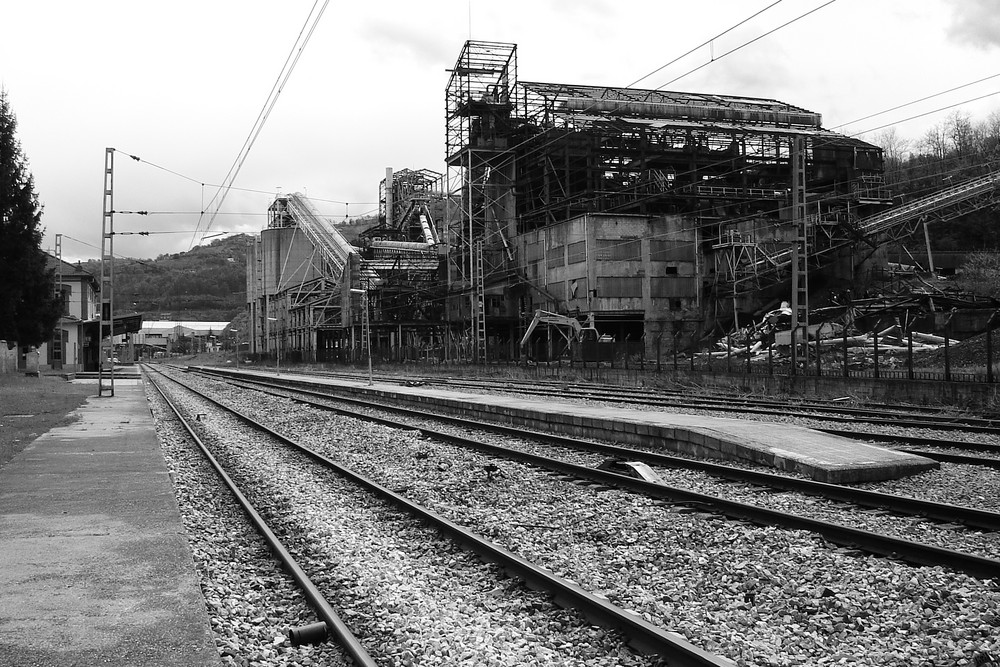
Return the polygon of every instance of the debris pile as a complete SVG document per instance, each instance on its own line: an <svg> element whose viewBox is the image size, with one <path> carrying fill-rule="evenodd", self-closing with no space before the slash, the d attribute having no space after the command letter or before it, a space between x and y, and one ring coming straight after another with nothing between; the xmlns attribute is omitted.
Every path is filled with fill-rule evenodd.
<svg viewBox="0 0 1000 667"><path fill-rule="evenodd" d="M913 326L914 318L904 318L904 323L897 322L887 327L862 330L858 325L864 320L856 309L840 308L838 318L811 324L800 328L795 337L800 343L804 341L810 357L814 358L818 350L821 356L833 355L833 350L846 351L850 363L864 366L873 361L876 350L882 362L890 366L896 365L896 356L937 351L947 346L958 346L959 340L916 330ZM786 301L780 307L765 314L759 322L732 331L715 341L713 350L694 354L697 359L733 357L753 362L763 360L779 361L789 358L792 352L791 309ZM876 327L883 321L879 318L874 318ZM907 322L911 328L907 331Z"/></svg>

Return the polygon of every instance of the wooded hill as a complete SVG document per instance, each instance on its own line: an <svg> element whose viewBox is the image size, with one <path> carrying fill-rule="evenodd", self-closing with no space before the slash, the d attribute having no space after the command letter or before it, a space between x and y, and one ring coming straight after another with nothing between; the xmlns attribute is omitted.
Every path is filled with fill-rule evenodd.
<svg viewBox="0 0 1000 667"><path fill-rule="evenodd" d="M242 234L218 239L207 245L196 247L186 252L160 255L155 259L116 258L114 269L115 310L116 314L141 313L144 320L205 321L231 321L246 311L246 274L247 246L253 242L253 236ZM372 217L358 219L336 227L349 241L353 241L361 231L375 225L377 221ZM102 273L99 260L89 260L81 266L98 279Z"/></svg>
<svg viewBox="0 0 1000 667"><path fill-rule="evenodd" d="M116 258L114 268L114 306L116 314L141 313L144 320L207 321L230 321L246 309L246 265L247 245L253 241L249 235L237 235L214 241L210 245L196 247L187 252L161 255L155 259ZM88 260L82 267L97 278L102 274L99 260Z"/></svg>

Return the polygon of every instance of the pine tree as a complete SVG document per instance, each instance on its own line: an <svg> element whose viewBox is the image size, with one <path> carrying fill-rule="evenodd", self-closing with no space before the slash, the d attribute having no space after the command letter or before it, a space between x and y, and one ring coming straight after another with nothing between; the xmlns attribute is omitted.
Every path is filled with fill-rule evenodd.
<svg viewBox="0 0 1000 667"><path fill-rule="evenodd" d="M61 303L55 293L55 270L47 267L48 257L41 248L43 230L40 226L42 208L35 193L33 178L28 169L15 133L17 125L5 90L0 89L0 339L17 342L21 345L38 345L50 339L61 312Z"/></svg>

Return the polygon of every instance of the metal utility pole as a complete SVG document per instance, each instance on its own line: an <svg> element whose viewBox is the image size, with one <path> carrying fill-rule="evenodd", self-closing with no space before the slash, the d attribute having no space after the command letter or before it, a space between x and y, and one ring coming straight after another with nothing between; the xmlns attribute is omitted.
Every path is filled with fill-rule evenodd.
<svg viewBox="0 0 1000 667"><path fill-rule="evenodd" d="M114 368L113 364L114 334L113 295L114 259L113 246L114 235L113 214L113 196L114 148L106 148L103 206L100 293L101 308L98 317L98 363L99 397L105 395L114 396ZM104 384L104 367L105 359L109 361L108 384Z"/></svg>

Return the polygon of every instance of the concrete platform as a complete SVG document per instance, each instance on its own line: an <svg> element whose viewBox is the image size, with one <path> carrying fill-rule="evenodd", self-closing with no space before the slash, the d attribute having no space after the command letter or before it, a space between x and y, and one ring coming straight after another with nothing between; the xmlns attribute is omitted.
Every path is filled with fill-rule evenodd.
<svg viewBox="0 0 1000 667"><path fill-rule="evenodd" d="M55 429L36 439L0 471L0 666L137 665L190 666L221 665L164 459L161 454L141 379L115 379L115 396L93 397L77 411L81 419L72 425Z"/></svg>
<svg viewBox="0 0 1000 667"><path fill-rule="evenodd" d="M425 407L474 419L499 421L533 430L559 432L586 438L655 446L669 452L679 452L714 458L746 461L800 473L819 481L844 484L893 479L940 467L939 463L929 458L904 453L793 425L695 415L594 406L528 398L465 393L436 388L347 381L282 372L281 379L316 383L352 393L365 392L375 394L383 400L416 408ZM252 371L248 373L271 377L275 374Z"/></svg>

